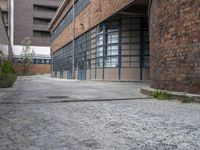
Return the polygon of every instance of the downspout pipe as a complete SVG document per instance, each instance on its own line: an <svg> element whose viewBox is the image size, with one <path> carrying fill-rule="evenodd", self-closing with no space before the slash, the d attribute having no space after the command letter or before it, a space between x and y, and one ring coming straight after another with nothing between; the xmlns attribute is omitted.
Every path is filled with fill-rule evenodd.
<svg viewBox="0 0 200 150"><path fill-rule="evenodd" d="M74 80L75 78L75 0L73 0L73 40L72 44L73 42L73 47L72 60L72 76Z"/></svg>
<svg viewBox="0 0 200 150"><path fill-rule="evenodd" d="M150 28L150 21L151 9L153 0L149 0L148 10L147 14L148 18L148 23Z"/></svg>

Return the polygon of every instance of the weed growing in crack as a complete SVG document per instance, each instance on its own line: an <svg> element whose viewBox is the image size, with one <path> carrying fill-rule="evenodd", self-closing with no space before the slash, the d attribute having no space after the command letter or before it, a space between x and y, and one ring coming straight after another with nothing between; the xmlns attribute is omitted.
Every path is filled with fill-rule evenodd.
<svg viewBox="0 0 200 150"><path fill-rule="evenodd" d="M162 100L169 100L171 97L171 93L164 90L155 90L157 91L153 91L152 96L157 99Z"/></svg>

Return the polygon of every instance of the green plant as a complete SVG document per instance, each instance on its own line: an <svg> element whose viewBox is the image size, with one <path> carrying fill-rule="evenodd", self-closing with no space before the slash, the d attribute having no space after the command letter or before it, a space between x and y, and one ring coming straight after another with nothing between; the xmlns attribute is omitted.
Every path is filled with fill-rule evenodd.
<svg viewBox="0 0 200 150"><path fill-rule="evenodd" d="M33 62L32 63L33 59L33 58L35 54L34 50L31 48L31 45L32 43L29 37L25 37L21 42L21 43L23 46L22 52L21 53L23 68L23 73L26 74L30 71L29 68L30 70L30 66Z"/></svg>
<svg viewBox="0 0 200 150"><path fill-rule="evenodd" d="M7 74L4 73L0 74L0 88L5 88L12 87L14 83L17 78L17 75L15 74Z"/></svg>
<svg viewBox="0 0 200 150"><path fill-rule="evenodd" d="M194 98L192 96L191 98L187 98L181 101L181 103L193 103L194 102Z"/></svg>
<svg viewBox="0 0 200 150"><path fill-rule="evenodd" d="M15 74L16 72L14 67L10 61L4 61L2 65L1 66L1 73L4 74Z"/></svg>
<svg viewBox="0 0 200 150"><path fill-rule="evenodd" d="M155 98L162 100L168 100L172 97L171 96L170 92L164 91L166 90L155 90L157 91L153 91L152 96Z"/></svg>

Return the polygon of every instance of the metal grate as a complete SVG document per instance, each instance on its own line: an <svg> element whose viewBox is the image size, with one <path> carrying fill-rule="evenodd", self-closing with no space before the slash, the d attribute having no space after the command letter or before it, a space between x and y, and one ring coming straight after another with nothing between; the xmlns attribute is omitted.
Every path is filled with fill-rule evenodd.
<svg viewBox="0 0 200 150"><path fill-rule="evenodd" d="M1 105L5 105L14 104L13 102L9 101L3 101L1 102L0 103Z"/></svg>

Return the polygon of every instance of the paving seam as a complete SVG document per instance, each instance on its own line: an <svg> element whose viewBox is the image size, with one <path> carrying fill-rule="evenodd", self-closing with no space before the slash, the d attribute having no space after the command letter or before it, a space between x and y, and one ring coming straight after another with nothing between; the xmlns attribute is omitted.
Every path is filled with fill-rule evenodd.
<svg viewBox="0 0 200 150"><path fill-rule="evenodd" d="M90 100L86 99L82 99L68 100L52 101L36 102L9 102L11 101L5 102L0 102L0 105L7 105L22 104L51 104L58 103L56 104L61 103L76 103L91 102L102 102L117 101L123 101L138 100L149 100L147 99L151 100L153 98L143 97L140 97L136 98L126 98L114 99L116 98L108 99L88 99ZM33 99L32 101L34 101Z"/></svg>

